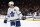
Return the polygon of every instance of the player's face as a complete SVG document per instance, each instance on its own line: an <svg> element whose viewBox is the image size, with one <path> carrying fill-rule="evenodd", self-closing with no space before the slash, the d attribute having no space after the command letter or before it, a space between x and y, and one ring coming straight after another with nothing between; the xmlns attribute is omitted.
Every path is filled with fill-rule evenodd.
<svg viewBox="0 0 40 27"><path fill-rule="evenodd" d="M12 8L13 7L15 6L12 4L11 5L7 5Z"/></svg>

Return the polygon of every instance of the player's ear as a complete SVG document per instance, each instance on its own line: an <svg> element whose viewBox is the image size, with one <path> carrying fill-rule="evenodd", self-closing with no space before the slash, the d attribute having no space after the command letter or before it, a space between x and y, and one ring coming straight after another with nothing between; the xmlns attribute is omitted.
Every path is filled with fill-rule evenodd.
<svg viewBox="0 0 40 27"><path fill-rule="evenodd" d="M10 7L12 5L7 5Z"/></svg>
<svg viewBox="0 0 40 27"><path fill-rule="evenodd" d="M9 4L8 5L9 7Z"/></svg>

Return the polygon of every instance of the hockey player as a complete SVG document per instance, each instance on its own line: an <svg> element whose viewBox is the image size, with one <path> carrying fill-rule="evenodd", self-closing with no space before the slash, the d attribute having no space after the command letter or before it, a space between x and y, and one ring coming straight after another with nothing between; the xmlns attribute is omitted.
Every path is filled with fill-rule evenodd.
<svg viewBox="0 0 40 27"><path fill-rule="evenodd" d="M13 26L18 27L22 26L20 24L20 20L18 19L22 19L22 15L23 16L21 12L20 13L19 7L15 6L14 7L14 2L12 1L11 0L8 4L9 8L8 9L7 16L9 17L5 19L4 22L5 23L7 23L7 20L10 20L11 26L12 27ZM24 18L25 17L23 17L23 18Z"/></svg>

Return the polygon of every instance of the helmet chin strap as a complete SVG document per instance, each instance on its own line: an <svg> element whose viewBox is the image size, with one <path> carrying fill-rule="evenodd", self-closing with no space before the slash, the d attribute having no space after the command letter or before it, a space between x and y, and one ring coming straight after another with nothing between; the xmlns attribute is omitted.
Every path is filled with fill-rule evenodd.
<svg viewBox="0 0 40 27"><path fill-rule="evenodd" d="M10 8L14 8L14 6L9 6Z"/></svg>

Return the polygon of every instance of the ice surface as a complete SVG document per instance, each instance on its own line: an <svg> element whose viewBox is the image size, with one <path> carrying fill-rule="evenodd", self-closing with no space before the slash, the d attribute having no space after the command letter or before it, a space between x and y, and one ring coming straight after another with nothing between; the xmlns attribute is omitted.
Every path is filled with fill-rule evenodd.
<svg viewBox="0 0 40 27"><path fill-rule="evenodd" d="M21 27L40 27L40 21L29 21L21 20ZM9 22L6 24L3 23L4 19L0 19L0 27L10 27L10 23Z"/></svg>

